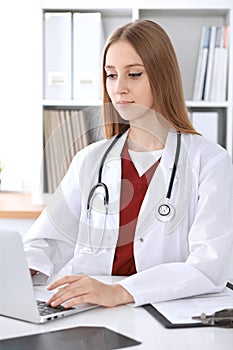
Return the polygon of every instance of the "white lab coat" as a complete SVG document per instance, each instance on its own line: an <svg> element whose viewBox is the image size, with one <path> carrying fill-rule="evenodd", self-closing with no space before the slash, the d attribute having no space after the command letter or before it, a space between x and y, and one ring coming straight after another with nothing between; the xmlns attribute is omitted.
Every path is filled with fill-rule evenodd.
<svg viewBox="0 0 233 350"><path fill-rule="evenodd" d="M169 223L160 222L156 216L158 207L165 199L175 155L177 135L171 130L168 135L162 159L152 179L141 207L136 228L134 244L134 255L137 274L125 278L120 283L133 295L136 305L219 291L223 289L227 281L233 237L233 172L231 159L226 150L198 135L181 135L181 151L171 197L171 203L176 211L173 219ZM62 182L42 213L24 239L24 244L29 266L48 275L58 272L73 257L72 273L83 273L93 275L111 275L115 249L117 243L119 220L119 199L121 176L121 167L120 154L127 135L126 132L111 150L103 166L102 181L108 186L110 199L109 212L106 219L103 203L103 190L98 188L92 202L91 219L88 219L86 207L88 194L97 181L100 161L111 140L103 140L87 147L79 152L74 158L71 165Z"/></svg>

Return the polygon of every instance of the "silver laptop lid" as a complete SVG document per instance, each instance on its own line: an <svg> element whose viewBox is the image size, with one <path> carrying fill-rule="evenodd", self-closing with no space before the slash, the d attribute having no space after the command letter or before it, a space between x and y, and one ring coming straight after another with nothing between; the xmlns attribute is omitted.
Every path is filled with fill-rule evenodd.
<svg viewBox="0 0 233 350"><path fill-rule="evenodd" d="M18 232L5 230L0 230L0 279L1 283L0 294L0 315L11 317L35 323L42 323L87 310L98 307L99 306L86 303L84 303L70 309L62 310L63 311L54 309L54 313L42 316L39 313L37 305L31 276L27 265L26 256L23 247L22 238Z"/></svg>
<svg viewBox="0 0 233 350"><path fill-rule="evenodd" d="M32 322L38 323L40 322L40 318L35 299L31 277L27 264L21 237L18 232L5 230L0 230L0 279L1 283L0 294L0 314L6 316L17 318Z"/></svg>

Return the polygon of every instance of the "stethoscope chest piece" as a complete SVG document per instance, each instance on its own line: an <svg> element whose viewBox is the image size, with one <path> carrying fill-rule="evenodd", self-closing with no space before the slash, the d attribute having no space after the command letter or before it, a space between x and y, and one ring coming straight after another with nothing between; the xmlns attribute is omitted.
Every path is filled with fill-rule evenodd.
<svg viewBox="0 0 233 350"><path fill-rule="evenodd" d="M172 220L175 214L175 210L171 204L170 203L169 204L171 195L177 167L178 162L180 153L181 141L181 134L177 132L177 144L174 162L171 175L168 189L166 197L164 203L160 204L159 205L156 210L156 216L159 221L163 222L167 222Z"/></svg>
<svg viewBox="0 0 233 350"><path fill-rule="evenodd" d="M158 220L162 222L166 222L171 221L175 214L175 210L172 205L168 204L169 203L165 203L160 205L159 206L156 211L156 216Z"/></svg>

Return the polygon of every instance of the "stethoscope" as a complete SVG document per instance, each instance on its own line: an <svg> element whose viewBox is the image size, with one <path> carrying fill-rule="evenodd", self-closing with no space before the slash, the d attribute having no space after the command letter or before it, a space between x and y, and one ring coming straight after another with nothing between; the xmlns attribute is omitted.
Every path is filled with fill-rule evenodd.
<svg viewBox="0 0 233 350"><path fill-rule="evenodd" d="M93 199L97 188L103 188L104 192L104 197L103 195L104 200L105 212L106 216L108 214L109 200L109 191L107 185L103 182L102 181L102 173L105 161L109 153L118 140L123 134L124 132L117 135L107 149L104 154L101 161L98 174L98 181L91 189L88 196L87 205L87 209L88 217L92 216L91 215L91 203Z"/></svg>
<svg viewBox="0 0 233 350"><path fill-rule="evenodd" d="M174 215L175 211L173 207L169 202L171 197L172 190L176 172L177 166L179 160L181 145L181 134L177 132L177 140L175 156L173 166L169 183L168 189L164 203L159 205L157 212L157 218L161 221L167 221L171 220ZM96 190L99 188L103 188L104 192L103 199L104 200L105 212L106 216L108 214L109 200L109 191L107 186L102 180L102 173L105 162L108 155L111 150L116 143L122 135L124 133L119 133L114 139L105 152L102 158L99 169L98 176L98 181L91 189L88 196L87 203L87 211L89 218L91 215L91 203L95 195Z"/></svg>
<svg viewBox="0 0 233 350"><path fill-rule="evenodd" d="M175 156L172 170L170 179L167 193L165 198L165 202L159 205L158 210L157 208L156 216L159 221L166 222L171 221L175 214L175 210L174 207L170 204L170 200L174 181L178 163L180 154L181 144L181 134L177 132L177 140Z"/></svg>
<svg viewBox="0 0 233 350"><path fill-rule="evenodd" d="M82 252L87 254L96 255L96 256L104 252L105 250L106 249L101 249L106 229L106 224L108 212L109 204L109 191L107 186L102 180L102 173L106 158L113 147L119 139L123 134L125 132L118 134L113 140L105 152L100 163L98 175L98 180L96 184L92 187L89 193L87 201L87 215L89 223L88 224L88 243L89 247L82 248ZM103 197L104 204L105 210L105 215L103 228L100 243L96 249L93 248L91 237L91 213L92 205L91 205L93 200L98 193L98 195L100 194L95 191L100 188L102 188L104 192Z"/></svg>
<svg viewBox="0 0 233 350"><path fill-rule="evenodd" d="M106 229L106 222L108 213L109 205L109 191L107 186L102 180L102 173L105 162L107 157L109 153L113 147L117 142L124 132L117 135L107 149L104 154L100 163L98 175L98 180L96 184L92 187L89 193L87 201L87 215L89 222L89 231L88 235L89 247L85 252L91 254L98 255L100 251L100 248L102 245ZM95 191L100 188L104 189L102 194L105 210L104 229L103 227L100 243L98 248L94 252L91 242L91 224L90 226L91 216L92 202L96 195L101 193ZM176 172L180 154L181 144L181 134L177 132L177 139L175 156L171 174L168 188L166 196L164 202L158 206L155 214L158 220L162 222L166 222L171 221L175 214L175 208L170 204L170 200L171 196Z"/></svg>

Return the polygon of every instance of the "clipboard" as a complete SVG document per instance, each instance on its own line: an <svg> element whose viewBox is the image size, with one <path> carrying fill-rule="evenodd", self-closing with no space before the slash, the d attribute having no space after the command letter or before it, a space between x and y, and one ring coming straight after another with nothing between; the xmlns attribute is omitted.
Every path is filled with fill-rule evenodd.
<svg viewBox="0 0 233 350"><path fill-rule="evenodd" d="M158 321L166 328L170 329L185 328L204 327L210 327L210 325L206 324L201 323L203 322L182 323L174 323L170 321L167 317L153 306L151 304L147 304L142 307L148 312ZM233 284L229 282L226 284L226 288L227 288L232 291L232 309L233 307ZM171 301L176 304L177 300L176 300ZM191 315L194 316L196 315Z"/></svg>

